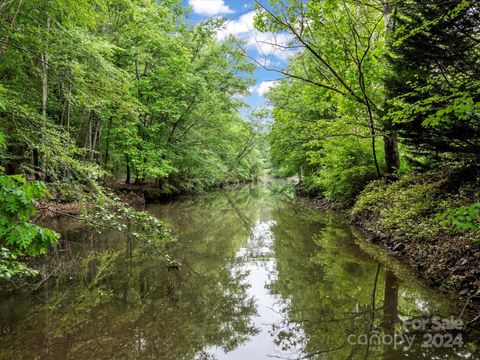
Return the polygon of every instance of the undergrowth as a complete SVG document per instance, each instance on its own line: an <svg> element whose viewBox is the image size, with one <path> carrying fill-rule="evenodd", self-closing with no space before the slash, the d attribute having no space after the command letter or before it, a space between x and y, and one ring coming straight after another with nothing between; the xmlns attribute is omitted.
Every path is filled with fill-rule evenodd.
<svg viewBox="0 0 480 360"><path fill-rule="evenodd" d="M452 184L452 179L446 176L418 174L410 174L402 177L396 181L377 180L369 183L357 198L351 212L356 220L369 230L388 238L393 238L397 241L411 242L420 241L431 241L444 234L450 237L466 237L474 241L479 240L479 210L478 202L480 198L478 186L470 184Z"/></svg>

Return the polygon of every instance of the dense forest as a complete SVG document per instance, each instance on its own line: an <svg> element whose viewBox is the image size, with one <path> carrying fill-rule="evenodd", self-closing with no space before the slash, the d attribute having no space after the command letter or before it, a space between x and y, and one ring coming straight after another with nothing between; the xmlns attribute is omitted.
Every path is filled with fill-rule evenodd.
<svg viewBox="0 0 480 360"><path fill-rule="evenodd" d="M126 216L133 216L101 186L116 181L128 184L151 184L163 194L196 191L232 181L248 181L257 178L263 165L263 158L258 146L257 125L240 118L241 95L246 93L253 80L251 74L254 68L228 41L217 43L215 33L224 21L215 19L195 26L189 25L183 20L187 10L179 1L128 0L122 1L55 1L13 0L0 3L0 109L1 219L0 234L3 250L2 266L21 254L35 255L45 251L45 247L56 242L56 234L27 221L34 213L34 202L49 197L58 202L95 203L105 211L116 214L114 221L96 208L91 211L90 223L118 227ZM9 277L20 268L4 266L1 277ZM143 213L137 222L146 221ZM119 207L126 211L119 217Z"/></svg>
<svg viewBox="0 0 480 360"><path fill-rule="evenodd" d="M480 223L479 169L480 165L480 93L479 40L480 12L475 0L379 2L374 0L284 1L256 2L254 24L256 32L277 34L270 45L291 53L286 66L250 58L244 39L218 37L218 31L228 26L228 18L214 17L194 24L188 20L190 9L179 0L123 0L5 0L0 5L0 237L2 244L0 277L7 278L32 271L19 260L43 253L58 240L58 234L33 222L37 210L57 211L48 204L77 203L82 210L75 216L100 228L114 228L130 236L158 239L161 244L172 236L160 221L146 213L135 211L115 195L119 188L150 186L162 194L197 192L234 182L255 181L265 170L278 177L298 176L301 191L324 200L325 206L347 209L358 224L401 249L424 249L415 261L428 264L435 256L441 264L435 271L447 272L452 259L441 257L447 253L471 261L464 252L478 239ZM251 116L245 116L243 96L247 96L255 83L254 72L259 67L279 75L268 91L270 115L263 109L251 109Z"/></svg>

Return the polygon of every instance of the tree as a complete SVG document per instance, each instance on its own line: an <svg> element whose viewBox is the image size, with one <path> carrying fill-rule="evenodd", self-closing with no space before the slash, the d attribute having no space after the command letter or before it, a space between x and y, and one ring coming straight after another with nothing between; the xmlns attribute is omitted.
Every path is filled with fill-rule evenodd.
<svg viewBox="0 0 480 360"><path fill-rule="evenodd" d="M410 146L411 160L418 165L427 157L427 162L450 161L461 162L468 166L474 166L478 163L480 128L478 124L480 92L478 27L480 23L480 15L476 1L455 1L444 4L428 1L412 2L408 1L402 3L398 10L398 25L392 36L392 58L393 72L388 85L391 94L390 119L399 130L404 142Z"/></svg>
<svg viewBox="0 0 480 360"><path fill-rule="evenodd" d="M301 65L287 70L268 68L291 78L303 81L331 93L348 107L362 106L363 112L360 122L369 125L372 153L378 176L380 173L380 167L377 161L375 140L378 135L384 137L385 167L387 172L391 174L399 168L398 147L395 134L391 132L389 122L384 120L385 109L383 108L385 97L383 80L385 64L386 38L384 23L386 14L391 10L388 4L379 4L373 1L358 2L354 1L305 2L299 1L287 2L273 1L270 8L257 1L259 11L256 18L256 27L263 31L285 32L291 35L292 42L283 47L301 49Z"/></svg>

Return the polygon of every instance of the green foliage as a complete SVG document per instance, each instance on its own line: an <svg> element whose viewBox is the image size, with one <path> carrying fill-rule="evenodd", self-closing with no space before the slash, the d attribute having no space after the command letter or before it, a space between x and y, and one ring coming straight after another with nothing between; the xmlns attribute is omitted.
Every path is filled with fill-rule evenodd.
<svg viewBox="0 0 480 360"><path fill-rule="evenodd" d="M380 7L368 1L291 1L274 0L268 8L259 4L255 24L258 30L282 32L291 36L289 45L299 49L290 59L286 68L277 70L288 78L279 82L268 94L273 107L273 122L270 136L271 158L274 173L286 176L298 174L304 189L350 207L358 198L352 212L388 236L426 241L445 231L451 235L455 227L474 231L478 227L476 208L468 197L454 191L448 194L442 194L442 181L433 178L447 177L460 169L478 169L480 151L478 57L478 27L480 15L468 1L456 0L444 5L432 0L387 2ZM468 172L465 183L475 183L479 174L477 170ZM394 161L397 147L408 161ZM412 174L413 169L422 168L428 175ZM387 174L388 181L373 181L381 174ZM393 141L398 133L399 147ZM378 165L373 161L376 155Z"/></svg>
<svg viewBox="0 0 480 360"><path fill-rule="evenodd" d="M196 26L187 26L183 17L186 10L178 1L159 2L152 0L121 1L114 4L106 0L93 3L88 0L76 3L66 0L39 7L31 0L21 2L13 1L0 9L0 20L15 24L10 28L0 28L0 36L8 41L1 53L0 74L11 74L2 78L0 86L0 132L7 134L8 151L0 157L9 174L24 172L48 181L61 182L72 176L79 180L95 181L109 174L121 178L127 177L138 183L149 182L180 189L198 191L210 186L233 180L250 180L258 177L260 164L252 155L258 155L256 144L243 151L248 123L239 117L238 111L243 104L238 97L246 93L253 80L248 76L255 70L228 42L218 43L214 35L223 22L217 20L207 21ZM49 63L36 61L45 57Z"/></svg>
<svg viewBox="0 0 480 360"><path fill-rule="evenodd" d="M32 276L37 275L37 271L31 269L23 263L18 260L17 256L11 253L9 249L2 247L0 250L0 279L8 280L15 276Z"/></svg>
<svg viewBox="0 0 480 360"><path fill-rule="evenodd" d="M101 192L89 196L84 200L93 204L91 207L86 206L81 217L88 222L97 233L113 230L124 235L129 239L137 241L143 244L153 254L161 255L158 259L168 263L172 261L165 250L168 243L175 240L171 231L164 223L152 215L144 211L138 211L122 203L119 198L112 194Z"/></svg>
<svg viewBox="0 0 480 360"><path fill-rule="evenodd" d="M470 1L456 0L445 5L429 0L406 1L399 7L396 30L392 33L391 74L388 84L391 97L388 117L394 122L408 148L409 153L416 165L426 167L423 163L416 162L416 157L428 157L430 161L426 164L437 164L446 160L469 166L479 163L478 156L480 150L478 119L480 115L479 100L479 92L480 84L478 76L479 59L478 54L479 43L476 36L480 19L480 14L472 9Z"/></svg>
<svg viewBox="0 0 480 360"><path fill-rule="evenodd" d="M321 153L315 152L309 153L311 164L318 165L320 169L316 175L316 184L326 198L339 203L345 206L351 205L356 197L368 183L376 178L376 170L372 160L371 144L367 141L353 137L344 137L340 138L331 138L322 142L322 149ZM382 156L381 146L377 150L378 156Z"/></svg>
<svg viewBox="0 0 480 360"><path fill-rule="evenodd" d="M369 226L373 226L372 230L402 241L430 241L438 235L442 229L437 216L460 200L451 197L443 191L445 184L445 180L439 180L434 177L415 175L408 175L395 182L388 182L381 180L374 181L367 186L360 195L352 210L352 215Z"/></svg>
<svg viewBox="0 0 480 360"><path fill-rule="evenodd" d="M5 110L5 106L4 91L5 91L4 88L0 82L0 111L1 111Z"/></svg>
<svg viewBox="0 0 480 360"><path fill-rule="evenodd" d="M0 152L3 152L6 148L6 138L4 133L2 132L0 132Z"/></svg>
<svg viewBox="0 0 480 360"><path fill-rule="evenodd" d="M30 219L36 212L34 204L37 201L48 196L48 191L44 184L40 182L29 183L26 179L19 175L11 176L0 175L0 237L2 244L10 250L13 255L25 254L33 256L44 253L47 247L55 243L58 239L58 234L49 229L47 229L32 223Z"/></svg>
<svg viewBox="0 0 480 360"><path fill-rule="evenodd" d="M55 0L39 3L33 0L14 0L0 5L0 165L10 177L2 176L0 192L2 211L0 239L13 255L38 255L57 239L53 232L30 223L35 199L47 195L45 187L38 182L27 183L19 174L48 183L56 200L80 202L88 210L80 217L99 229L116 229L130 237L137 237L162 247L171 237L167 230L154 218L125 206L103 189L99 182L108 178L158 187L159 191L199 191L223 183L257 179L263 167L263 160L259 148L262 140L253 126L238 115L244 103L239 99L248 92L254 67L228 42L218 43L216 33L224 21L218 19L188 26L185 17L188 9L177 0L90 1Z"/></svg>
<svg viewBox="0 0 480 360"><path fill-rule="evenodd" d="M368 182L377 177L372 150L372 140L368 134L368 130L356 121L366 114L354 106L345 107L343 100L311 86L306 86L299 81L283 81L269 93L269 98L274 105L273 116L275 121L272 127L270 138L272 163L276 174L286 176L300 174L305 189L312 193L320 193L327 198L344 205L349 205ZM383 159L383 150L380 136L376 140L376 155L378 159Z"/></svg>
<svg viewBox="0 0 480 360"><path fill-rule="evenodd" d="M48 191L44 184L39 182L30 183L23 177L19 175L13 176L0 175L0 242L2 246L0 261L0 278L5 279L9 279L13 276L18 275L32 275L36 273L17 260L19 255L28 255L33 256L45 253L47 247L56 243L58 239L59 235L51 230L37 225L31 222L31 218L36 214L35 202L48 196Z"/></svg>
<svg viewBox="0 0 480 360"><path fill-rule="evenodd" d="M462 230L467 230L480 231L480 203L478 202L467 206L462 206L458 208L450 209L438 216L438 219L441 220L440 224L445 226L450 225L454 226Z"/></svg>
<svg viewBox="0 0 480 360"><path fill-rule="evenodd" d="M369 2L331 1L325 2L273 1L271 9L261 8L255 20L257 28L262 31L285 31L293 37L292 45L301 49L289 62L288 68L278 70L288 77L270 91L269 98L274 107L273 114L274 122L270 139L272 162L275 171L282 175L298 174L306 187L344 205L351 204L357 195L369 181L398 168L398 161L394 161L391 155L396 146L384 147L383 137L396 138L391 132L390 122L384 118L386 99L385 78L388 71L386 58L387 44L383 21L384 14Z"/></svg>

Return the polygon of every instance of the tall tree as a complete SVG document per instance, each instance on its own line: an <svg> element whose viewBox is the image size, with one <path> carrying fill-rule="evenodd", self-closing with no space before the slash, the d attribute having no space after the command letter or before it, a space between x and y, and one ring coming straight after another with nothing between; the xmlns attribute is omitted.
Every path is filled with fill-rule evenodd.
<svg viewBox="0 0 480 360"><path fill-rule="evenodd" d="M386 167L387 172L394 173L399 167L398 146L395 133L390 130L389 122L384 121L384 87L383 80L385 64L385 31L390 25L381 25L391 23L389 14L392 10L390 5L373 1L343 1L313 2L294 1L290 2L276 1L272 2L270 7L258 2L259 12L256 18L256 27L263 31L285 32L293 37L290 44L280 44L281 47L302 48L303 64L295 69L271 69L291 78L301 80L333 93L349 106L361 106L364 111L361 120L369 126L372 152L378 175L380 175L380 168L376 154L375 137L383 136Z"/></svg>
<svg viewBox="0 0 480 360"><path fill-rule="evenodd" d="M392 62L394 69L388 86L392 99L389 117L399 130L404 142L410 145L411 160L419 163L419 157L439 161L452 160L472 165L478 164L480 130L479 124L480 78L479 35L480 15L477 1L453 1L446 3L424 0L415 2L407 1L402 3L398 10L397 21L398 25L392 36Z"/></svg>

